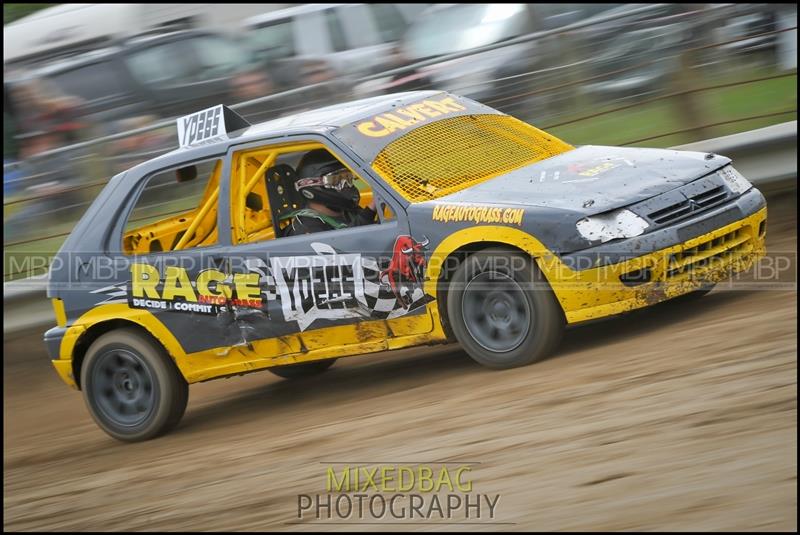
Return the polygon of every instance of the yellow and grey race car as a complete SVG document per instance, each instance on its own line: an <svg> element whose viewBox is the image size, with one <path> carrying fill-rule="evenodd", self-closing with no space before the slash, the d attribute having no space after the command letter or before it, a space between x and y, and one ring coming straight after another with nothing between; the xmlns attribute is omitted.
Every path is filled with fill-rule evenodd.
<svg viewBox="0 0 800 535"><path fill-rule="evenodd" d="M58 324L44 338L57 373L71 386L82 390L93 418L110 436L129 441L148 439L175 427L185 410L190 383L266 369L289 378L323 372L336 358L456 340L473 359L491 368L508 368L536 362L557 346L565 325L624 312L688 293L708 291L716 282L747 268L764 252L766 210L764 197L720 155L668 150L587 146L577 148L523 122L468 99L441 92L411 92L357 101L252 125L222 105L178 119L179 148L115 176L79 222L52 263L48 290ZM356 224L332 224L322 232L291 233L298 214L308 215L310 200L299 193L308 179L321 187L356 191L351 200L373 216ZM335 160L341 170L310 177L297 170L307 155L322 151Z"/></svg>

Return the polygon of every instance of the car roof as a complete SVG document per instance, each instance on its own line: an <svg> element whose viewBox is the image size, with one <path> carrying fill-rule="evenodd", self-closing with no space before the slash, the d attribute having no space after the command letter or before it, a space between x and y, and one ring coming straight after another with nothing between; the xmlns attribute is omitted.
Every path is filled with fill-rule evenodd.
<svg viewBox="0 0 800 535"><path fill-rule="evenodd" d="M322 133L351 124L361 119L368 118L386 111L395 106L403 106L431 96L443 94L443 91L429 90L427 91L415 91L376 96L302 112L260 123L229 133L228 138L212 145L205 145L181 147L149 161L174 160L178 154L183 161L202 157L211 152L219 152L223 147L226 151L228 146L262 139L271 135L309 133Z"/></svg>
<svg viewBox="0 0 800 535"><path fill-rule="evenodd" d="M306 4L269 12L264 14L254 16L248 18L243 21L242 25L246 27L256 26L277 20L325 10L339 6L356 5L360 4Z"/></svg>
<svg viewBox="0 0 800 535"><path fill-rule="evenodd" d="M363 118L368 117L387 110L392 104L402 105L423 98L442 93L442 91L430 90L426 91L414 91L376 96L328 106L314 110L305 111L300 113L257 124L247 129L247 133L265 133L283 127L308 127L324 125L334 127L341 127Z"/></svg>

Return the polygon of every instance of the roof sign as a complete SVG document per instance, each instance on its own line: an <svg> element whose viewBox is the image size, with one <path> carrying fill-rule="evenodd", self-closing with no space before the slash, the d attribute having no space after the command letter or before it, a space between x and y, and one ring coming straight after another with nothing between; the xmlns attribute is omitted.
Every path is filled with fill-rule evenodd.
<svg viewBox="0 0 800 535"><path fill-rule="evenodd" d="M221 104L177 119L178 134L180 148L198 144L213 139L221 139L226 138L228 133L251 126L245 119L226 106Z"/></svg>

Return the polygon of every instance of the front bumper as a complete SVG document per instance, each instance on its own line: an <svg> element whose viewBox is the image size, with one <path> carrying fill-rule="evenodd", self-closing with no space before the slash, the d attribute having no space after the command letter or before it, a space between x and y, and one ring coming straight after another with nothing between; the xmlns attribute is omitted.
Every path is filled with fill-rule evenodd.
<svg viewBox="0 0 800 535"><path fill-rule="evenodd" d="M749 269L757 259L765 254L766 206L749 216L673 245L642 255L619 262L588 269L576 269L556 257L536 259L549 282L564 311L568 322L573 323L600 318L644 307L691 292L726 279L736 273Z"/></svg>
<svg viewBox="0 0 800 535"><path fill-rule="evenodd" d="M65 337L73 338L78 336L84 332L82 328L78 329L74 328L70 330L63 327L56 327L47 331L44 336L44 340L49 356L54 367L60 378L69 386L74 389L79 389L73 373L73 364L71 355L67 355L66 358L62 358L60 353L62 344Z"/></svg>

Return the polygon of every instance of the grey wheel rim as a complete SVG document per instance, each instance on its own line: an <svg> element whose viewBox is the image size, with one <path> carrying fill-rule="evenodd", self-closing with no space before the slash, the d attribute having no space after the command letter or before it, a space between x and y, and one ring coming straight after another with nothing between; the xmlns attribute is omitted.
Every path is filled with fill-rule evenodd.
<svg viewBox="0 0 800 535"><path fill-rule="evenodd" d="M484 272L477 275L466 284L461 304L464 323L471 337L482 347L492 352L503 353L511 351L518 347L526 338L533 320L533 313L523 289L515 280L505 274L494 272Z"/></svg>
<svg viewBox="0 0 800 535"><path fill-rule="evenodd" d="M154 381L150 371L142 358L134 352L124 349L119 348L108 350L98 357L92 372L92 393L95 406L104 417L119 427L134 427L147 420L153 412L155 404L155 394Z"/></svg>

